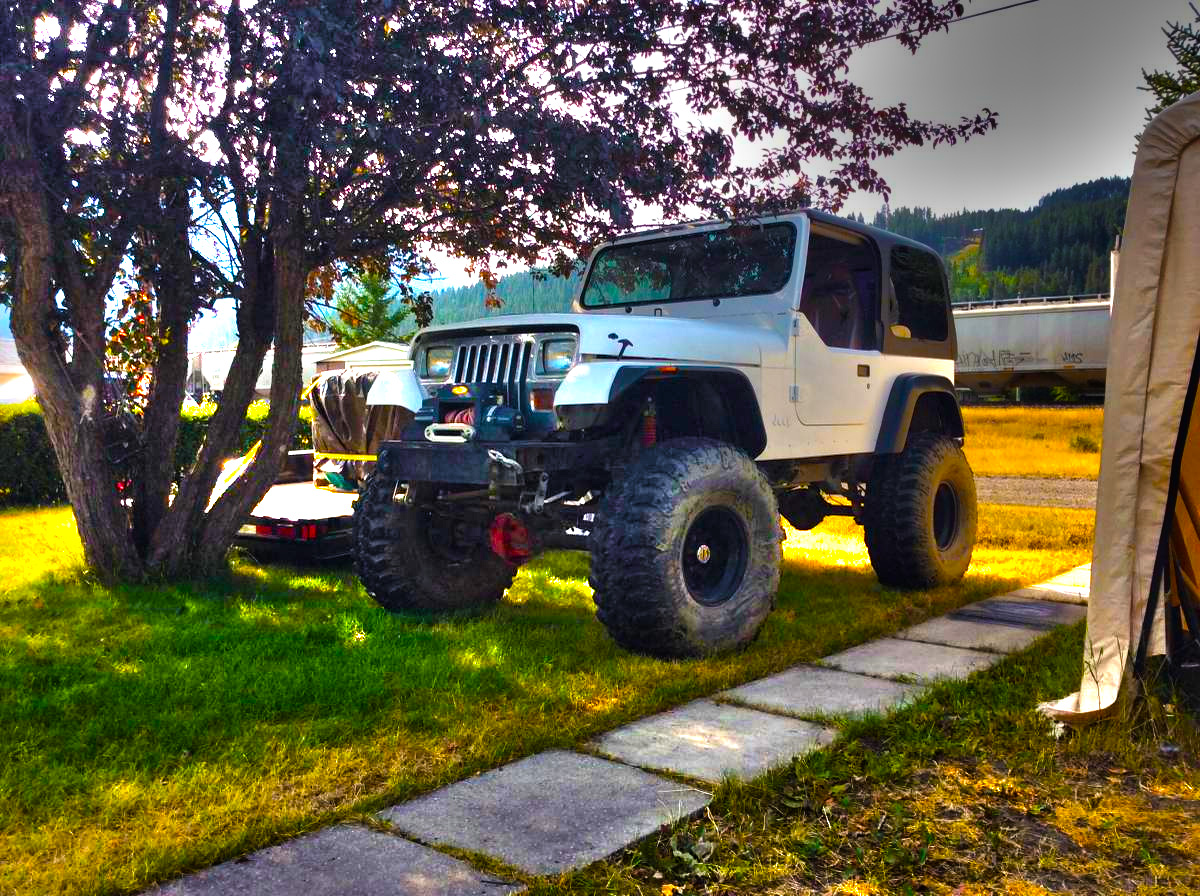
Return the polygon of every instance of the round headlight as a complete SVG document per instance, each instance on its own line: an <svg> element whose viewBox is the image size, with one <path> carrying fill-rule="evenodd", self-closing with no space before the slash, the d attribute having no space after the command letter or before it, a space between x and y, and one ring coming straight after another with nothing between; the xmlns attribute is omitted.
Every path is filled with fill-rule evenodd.
<svg viewBox="0 0 1200 896"><path fill-rule="evenodd" d="M425 353L424 375L431 378L447 378L450 374L454 351L452 347L446 346L428 348Z"/></svg>
<svg viewBox="0 0 1200 896"><path fill-rule="evenodd" d="M555 374L566 373L573 366L576 346L575 340L569 339L565 340L547 340L542 345L542 371L547 374Z"/></svg>

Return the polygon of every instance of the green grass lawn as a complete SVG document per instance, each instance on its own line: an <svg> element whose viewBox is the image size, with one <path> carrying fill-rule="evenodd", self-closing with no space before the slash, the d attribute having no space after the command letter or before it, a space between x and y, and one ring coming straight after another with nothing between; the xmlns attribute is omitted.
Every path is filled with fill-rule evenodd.
<svg viewBox="0 0 1200 896"><path fill-rule="evenodd" d="M1034 711L1037 702L1059 697L1079 687L1083 624L1059 632L967 681L942 684L894 716L842 723L842 737L833 745L753 782L722 786L705 814L634 846L613 859L558 879L534 882L529 896L608 893L689 896L777 896L820 893L850 896L925 893L953 896L1047 896L1052 893L1163 896L1200 892L1200 730L1193 719L1154 697L1114 718L1056 736L1048 720ZM1178 747L1177 755L1159 753L1164 742Z"/></svg>
<svg viewBox="0 0 1200 896"><path fill-rule="evenodd" d="M1100 407L1078 408L1049 408L966 406L963 410L966 438L965 451L976 476L1055 477L1097 479L1099 469L1103 411Z"/></svg>
<svg viewBox="0 0 1200 896"><path fill-rule="evenodd" d="M265 568L243 559L224 580L192 585L108 589L83 574L69 510L0 512L0 893L124 893L335 821L366 813L508 760L551 747L569 747L625 721L860 642L982 597L1046 578L1090 559L1091 512L984 506L974 564L962 585L924 593L883 590L871 574L859 530L844 518L832 519L811 533L789 533L778 608L750 649L736 655L699 661L662 662L618 650L594 618L584 555L554 554L526 567L501 605L482 615L434 621L388 614L372 604L348 569Z"/></svg>

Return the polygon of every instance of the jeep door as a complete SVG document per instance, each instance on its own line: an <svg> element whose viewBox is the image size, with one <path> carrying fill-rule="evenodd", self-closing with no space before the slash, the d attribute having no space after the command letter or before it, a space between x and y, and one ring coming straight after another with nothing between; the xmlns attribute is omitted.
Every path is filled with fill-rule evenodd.
<svg viewBox="0 0 1200 896"><path fill-rule="evenodd" d="M880 360L880 316L881 270L878 249L867 237L814 220L810 232L805 261L804 278L793 323L793 338L795 383L791 395L799 421L805 425L847 427L845 431L830 434L838 444L836 451L855 450L852 444L861 441L859 430L872 420L879 397L875 379Z"/></svg>

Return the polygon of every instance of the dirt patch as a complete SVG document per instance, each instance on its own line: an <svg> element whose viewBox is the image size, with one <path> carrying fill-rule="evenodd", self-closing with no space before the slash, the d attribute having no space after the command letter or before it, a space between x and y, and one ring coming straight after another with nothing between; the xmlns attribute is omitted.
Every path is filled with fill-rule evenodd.
<svg viewBox="0 0 1200 896"><path fill-rule="evenodd" d="M976 484L979 502L985 503L1089 509L1096 506L1097 481L1088 479L1032 478L1019 477L976 477Z"/></svg>

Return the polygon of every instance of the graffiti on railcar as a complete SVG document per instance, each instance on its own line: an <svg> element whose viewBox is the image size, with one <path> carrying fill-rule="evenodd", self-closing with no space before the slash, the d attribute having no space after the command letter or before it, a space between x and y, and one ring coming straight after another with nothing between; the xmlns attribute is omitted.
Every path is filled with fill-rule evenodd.
<svg viewBox="0 0 1200 896"><path fill-rule="evenodd" d="M957 366L962 369L973 370L1009 370L1025 365L1044 363L1045 359L1037 357L1034 352L1007 348L992 348L980 350L959 352L957 359Z"/></svg>

